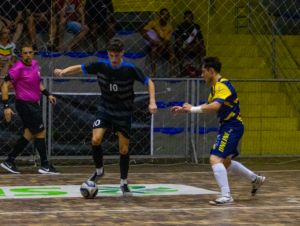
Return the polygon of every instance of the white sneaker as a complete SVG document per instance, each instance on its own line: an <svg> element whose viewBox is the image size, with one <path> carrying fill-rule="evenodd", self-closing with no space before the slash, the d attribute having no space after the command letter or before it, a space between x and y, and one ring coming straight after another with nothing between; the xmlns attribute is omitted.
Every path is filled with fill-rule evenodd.
<svg viewBox="0 0 300 226"><path fill-rule="evenodd" d="M234 203L234 201L232 197L233 196L228 197L224 196L220 196L220 197L214 200L209 202L210 205L214 205L218 206L225 205L230 205Z"/></svg>
<svg viewBox="0 0 300 226"><path fill-rule="evenodd" d="M265 177L261 176L257 176L257 179L253 182L252 183L252 190L251 192L252 196L256 196L255 195L260 187L262 186L265 180Z"/></svg>

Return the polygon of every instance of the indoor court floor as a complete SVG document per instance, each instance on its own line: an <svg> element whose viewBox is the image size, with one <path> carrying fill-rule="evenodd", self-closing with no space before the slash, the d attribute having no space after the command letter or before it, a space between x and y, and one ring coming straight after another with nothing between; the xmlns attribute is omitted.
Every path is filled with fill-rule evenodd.
<svg viewBox="0 0 300 226"><path fill-rule="evenodd" d="M103 186L101 191L95 199L85 199L78 196L80 185L92 175L94 168L90 167L61 167L62 175L45 175L37 174L37 169L23 168L23 174L17 175L10 174L1 169L0 174L1 183L0 188L0 225L110 225L277 225L300 225L300 184L299 180L300 166L299 161L285 164L244 164L251 169L267 178L265 183L255 197L250 196L251 184L235 176L229 174L229 181L232 195L235 201L235 205L225 206L211 206L207 203L216 197L219 190L210 166L204 165L177 164L171 165L139 165L131 166L128 181L133 188L134 197L123 197L119 195L118 187L120 180L119 169L117 165L105 165L106 175L98 186ZM67 192L58 193L69 187L76 197L63 197ZM38 190L40 191L52 189L52 196L34 192ZM29 190L36 186L40 188L36 190ZM14 187L9 193L7 187Z"/></svg>

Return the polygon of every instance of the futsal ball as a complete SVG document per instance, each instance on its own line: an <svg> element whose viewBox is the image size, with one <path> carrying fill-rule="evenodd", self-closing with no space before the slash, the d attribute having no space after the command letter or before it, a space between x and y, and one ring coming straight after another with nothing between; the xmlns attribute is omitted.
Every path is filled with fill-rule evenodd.
<svg viewBox="0 0 300 226"><path fill-rule="evenodd" d="M83 197L89 199L91 199L95 197L98 193L98 187L96 183L92 181L88 181L84 182L81 186L80 191Z"/></svg>

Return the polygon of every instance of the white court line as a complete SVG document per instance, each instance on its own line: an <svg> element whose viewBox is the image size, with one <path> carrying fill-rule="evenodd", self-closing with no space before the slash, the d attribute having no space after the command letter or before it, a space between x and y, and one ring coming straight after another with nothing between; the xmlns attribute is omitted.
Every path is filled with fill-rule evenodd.
<svg viewBox="0 0 300 226"><path fill-rule="evenodd" d="M264 207L222 207L192 208L188 208L168 209L126 209L106 210L98 210L78 211L48 211L28 212L1 212L0 215L22 214L50 214L69 213L96 213L117 212L159 212L163 211L167 212L174 211L189 211L210 210L216 210L245 209L285 209L296 208L300 208L300 206L268 206Z"/></svg>
<svg viewBox="0 0 300 226"><path fill-rule="evenodd" d="M22 174L0 174L0 177L13 176L46 176L44 175L51 176L56 176L73 175L90 175L93 173L63 173L59 175L45 174L24 174L20 173ZM168 174L177 174L175 175L182 174L212 174L213 172L214 171L211 171L207 172L175 172L157 173L128 173L131 175L135 175L154 174L163 174L161 175ZM285 172L300 172L300 170L276 170L272 171L253 171L256 172L266 172L270 173ZM119 175L121 173L104 173L107 175L111 175L109 174L115 175L115 174Z"/></svg>

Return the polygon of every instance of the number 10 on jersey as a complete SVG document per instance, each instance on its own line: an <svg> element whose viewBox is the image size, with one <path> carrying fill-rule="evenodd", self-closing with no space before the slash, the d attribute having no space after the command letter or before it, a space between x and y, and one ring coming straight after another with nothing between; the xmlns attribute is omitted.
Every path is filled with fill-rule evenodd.
<svg viewBox="0 0 300 226"><path fill-rule="evenodd" d="M118 91L118 87L117 84L110 84L110 91L113 91L117 92Z"/></svg>

